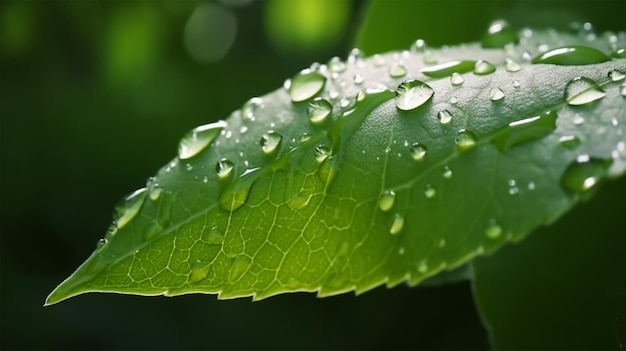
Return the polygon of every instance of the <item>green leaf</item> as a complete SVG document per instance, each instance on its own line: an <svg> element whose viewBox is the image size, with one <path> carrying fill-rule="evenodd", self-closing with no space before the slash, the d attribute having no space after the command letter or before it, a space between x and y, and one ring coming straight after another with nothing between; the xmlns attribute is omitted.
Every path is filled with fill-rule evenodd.
<svg viewBox="0 0 626 351"><path fill-rule="evenodd" d="M616 57L607 62L582 65L531 64L530 59L539 55L538 47L588 46L610 55L626 44L626 34L607 34L590 41L587 36L561 35L551 32L525 32L517 44L507 44L504 48L484 49L478 43L440 49L395 52L366 58L354 50L345 62L335 59L299 73L280 89L261 98L252 99L225 121L197 128L182 139L179 155L147 182L146 188L133 193L119 204L112 227L90 258L48 297L47 305L90 291L170 296L198 292L219 294L220 299L249 296L259 299L285 292L310 291L326 296L354 290L360 293L382 284L393 286L406 281L412 286L441 272L459 267L477 255L493 252L508 241L519 241L537 226L554 221L582 198L590 196L604 179L624 174L626 155L624 139L626 108L623 73L626 69L626 59ZM441 62L439 69L451 74L449 62L463 61L463 73L444 77L431 66ZM466 72L466 61L475 61L473 72ZM427 66L429 75L420 73Z"/></svg>
<svg viewBox="0 0 626 351"><path fill-rule="evenodd" d="M574 209L550 227L541 228L526 240L516 245L507 246L492 256L478 258L472 262L474 277L474 293L483 319L490 332L491 341L494 348L503 350L516 349L533 350L546 349L594 349L598 350L623 349L626 311L626 236L626 224L624 217L626 206L626 183L622 177L619 182L612 182L601 188L593 201L584 203Z"/></svg>

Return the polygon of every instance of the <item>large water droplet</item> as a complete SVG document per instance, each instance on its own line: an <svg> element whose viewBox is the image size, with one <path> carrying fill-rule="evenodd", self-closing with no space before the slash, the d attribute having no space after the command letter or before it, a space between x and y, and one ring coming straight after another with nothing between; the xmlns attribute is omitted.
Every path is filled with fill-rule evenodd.
<svg viewBox="0 0 626 351"><path fill-rule="evenodd" d="M229 160L225 158L221 158L216 164L216 172L219 179L229 179L233 173L234 168L234 164Z"/></svg>
<svg viewBox="0 0 626 351"><path fill-rule="evenodd" d="M240 255L234 259L232 265L230 269L228 280L232 283L236 281L249 269L252 262L248 256Z"/></svg>
<svg viewBox="0 0 626 351"><path fill-rule="evenodd" d="M327 100L320 98L316 98L307 105L307 111L308 117L311 123L315 125L320 125L327 121L332 111L332 105Z"/></svg>
<svg viewBox="0 0 626 351"><path fill-rule="evenodd" d="M289 94L293 102L301 102L310 99L319 93L324 87L326 80L325 76L317 72L309 70L304 70L291 79L291 83L289 87Z"/></svg>
<svg viewBox="0 0 626 351"><path fill-rule="evenodd" d="M496 71L496 67L492 64L484 60L480 60L475 63L475 67L474 68L473 73L477 75L486 75L492 73Z"/></svg>
<svg viewBox="0 0 626 351"><path fill-rule="evenodd" d="M476 142L476 137L472 132L463 129L459 131L455 139L455 142L459 150L466 150L471 148L475 146Z"/></svg>
<svg viewBox="0 0 626 351"><path fill-rule="evenodd" d="M456 72L455 72L450 76L450 80L451 84L456 86L461 85L464 83L464 79L462 75Z"/></svg>
<svg viewBox="0 0 626 351"><path fill-rule="evenodd" d="M437 117L440 123L443 124L447 124L452 120L452 116L450 112L447 110L443 110L438 112Z"/></svg>
<svg viewBox="0 0 626 351"><path fill-rule="evenodd" d="M389 73L390 77L395 78L403 77L407 74L407 70L406 67L400 64L394 64L389 68Z"/></svg>
<svg viewBox="0 0 626 351"><path fill-rule="evenodd" d="M387 191L383 192L378 201L378 205L381 210L386 212L392 209L394 204L396 195L394 191L392 190L385 190Z"/></svg>
<svg viewBox="0 0 626 351"><path fill-rule="evenodd" d="M423 82L418 80L408 80L403 82L397 87L396 92L395 102L398 109L408 111L423 105L430 100L434 93L434 91L430 86Z"/></svg>
<svg viewBox="0 0 626 351"><path fill-rule="evenodd" d="M502 48L506 45L510 43L516 43L518 40L517 34L510 26L506 21L500 20L492 23L489 28L487 33L482 39L482 47L487 48Z"/></svg>
<svg viewBox="0 0 626 351"><path fill-rule="evenodd" d="M582 194L587 192L596 187L599 182L606 176L607 171L611 164L611 161L597 158L590 157L589 155L579 155L576 160L567 167L561 179L561 184L564 189L575 194Z"/></svg>
<svg viewBox="0 0 626 351"><path fill-rule="evenodd" d="M196 260L191 266L191 272L189 276L189 282L194 283L204 279L207 277L212 267L210 262L204 262L200 260Z"/></svg>
<svg viewBox="0 0 626 351"><path fill-rule="evenodd" d="M503 152L515 146L528 142L542 138L551 133L556 129L556 125L557 113L553 111L548 111L542 114L509 123L508 125L494 132L491 141L499 150Z"/></svg>
<svg viewBox="0 0 626 351"><path fill-rule="evenodd" d="M585 77L576 77L568 82L565 87L564 96L568 104L573 105L584 105L603 98L606 94L595 81Z"/></svg>
<svg viewBox="0 0 626 351"><path fill-rule="evenodd" d="M495 88L491 88L489 92L489 96L491 101L498 101L502 100L505 96L504 92L499 88L497 87L493 87Z"/></svg>
<svg viewBox="0 0 626 351"><path fill-rule="evenodd" d="M209 244L215 245L219 245L223 243L224 239L224 235L219 229L217 226L214 226L210 228L204 227L206 228L203 228L202 236L202 240L203 240Z"/></svg>
<svg viewBox="0 0 626 351"><path fill-rule="evenodd" d="M425 157L427 152L427 148L422 144L418 143L413 143L415 144L412 144L409 150L412 157L414 161L421 161Z"/></svg>
<svg viewBox="0 0 626 351"><path fill-rule="evenodd" d="M243 205L247 199L252 186L259 176L261 169L259 168L255 168L246 171L234 182L228 185L219 196L218 203L223 210L230 211L234 211Z"/></svg>
<svg viewBox="0 0 626 351"><path fill-rule="evenodd" d="M200 126L190 131L184 135L180 142L178 151L180 159L187 159L194 156L209 146L227 125L225 121L219 121L217 122Z"/></svg>
<svg viewBox="0 0 626 351"><path fill-rule="evenodd" d="M502 229L500 225L494 220L496 219L490 219L486 229L485 232L486 236L491 239L496 239L500 237L502 233Z"/></svg>
<svg viewBox="0 0 626 351"><path fill-rule="evenodd" d="M462 73L471 72L475 67L476 61L464 60L466 61L454 61L440 64L432 66L428 66L421 69L421 72L425 75L430 77L439 78L448 77L453 75L453 73L462 74Z"/></svg>
<svg viewBox="0 0 626 351"><path fill-rule="evenodd" d="M282 140L282 136L278 133L273 131L268 131L270 132L266 133L261 137L260 144L262 151L267 155L274 153L280 145Z"/></svg>
<svg viewBox="0 0 626 351"><path fill-rule="evenodd" d="M136 216L140 209L142 205L147 194L146 192L147 188L141 188L130 194L118 202L115 208L114 220L117 222L117 227L122 228Z"/></svg>
<svg viewBox="0 0 626 351"><path fill-rule="evenodd" d="M392 235L396 235L400 233L402 230L404 226L404 216L398 213L394 214L394 215L392 224L390 228L390 232Z"/></svg>
<svg viewBox="0 0 626 351"><path fill-rule="evenodd" d="M584 46L573 46L569 47L564 47L550 50L536 57L532 61L532 63L539 64L572 65L581 65L601 63L611 60L607 55L593 48Z"/></svg>

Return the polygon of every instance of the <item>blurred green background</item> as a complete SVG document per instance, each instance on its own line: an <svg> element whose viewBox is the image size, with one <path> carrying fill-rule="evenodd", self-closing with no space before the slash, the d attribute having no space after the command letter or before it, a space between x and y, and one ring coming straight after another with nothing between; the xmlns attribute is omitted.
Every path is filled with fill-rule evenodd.
<svg viewBox="0 0 626 351"><path fill-rule="evenodd" d="M192 295L174 298L87 294L47 308L41 307L48 293L86 259L108 227L113 207L122 196L144 185L147 178L174 156L179 138L192 127L225 118L251 97L262 95L280 87L284 80L315 61L325 62L335 55L344 57L356 41L368 54L408 46L407 36L424 38L433 45L479 39L489 22L499 16L510 16L514 25L549 23L565 25L572 20L595 22L598 30L623 30L624 8L622 0L597 1L587 12L589 2L551 1L538 16L527 16L538 1L419 1L422 11L412 13L401 10L404 2L392 0L370 4L364 1L331 0L111 1L12 1L0 2L1 231L0 344L1 349L261 349L371 349L375 348L484 349L488 346L467 282L436 288L380 288L358 297L350 294L318 300L313 294L284 295L253 304L247 299L217 301L215 296ZM520 10L532 22L524 23ZM365 17L369 26L358 27Z"/></svg>

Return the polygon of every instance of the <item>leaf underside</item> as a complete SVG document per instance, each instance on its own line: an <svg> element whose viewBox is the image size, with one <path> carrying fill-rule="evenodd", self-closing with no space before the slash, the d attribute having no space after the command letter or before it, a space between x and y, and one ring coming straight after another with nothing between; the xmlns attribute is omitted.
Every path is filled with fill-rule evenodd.
<svg viewBox="0 0 626 351"><path fill-rule="evenodd" d="M249 296L259 300L279 293L305 291L325 296L353 291L360 293L385 283L389 287L405 282L414 285L441 272L461 266L476 256L493 252L507 242L520 240L536 227L553 221L594 190L602 178L622 176L626 165L626 105L624 81L620 76L626 69L626 60L617 54L601 63L571 64L533 64L529 58L538 57L544 49L571 46L594 48L610 56L626 46L626 33L601 35L591 41L584 37L547 31L521 35L518 43L490 50L474 44L439 49L421 48L363 58L356 51L345 61L332 60L326 65L317 65L291 79L291 86L251 100L224 122L199 129L176 158L149 180L145 190L137 192L118 207L114 223L101 244L83 265L48 296L47 305L87 292L109 292L171 296L192 293L215 293L222 299ZM399 109L397 103L415 101L393 91L406 80L418 80L433 90L430 98L426 89L418 92L425 101L415 108ZM474 73L467 64L459 64L457 74L442 68L437 75L424 68L439 63L485 60L495 67L494 73ZM565 93L569 82L580 76L598 84L597 89L577 82L578 101ZM309 113L324 112L324 100L332 107L328 118L311 121ZM584 98L594 91L603 95L587 103Z"/></svg>

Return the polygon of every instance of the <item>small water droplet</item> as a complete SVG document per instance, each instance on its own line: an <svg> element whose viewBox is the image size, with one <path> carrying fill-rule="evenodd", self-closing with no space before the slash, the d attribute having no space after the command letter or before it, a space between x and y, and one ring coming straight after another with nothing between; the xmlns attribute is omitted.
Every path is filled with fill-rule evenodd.
<svg viewBox="0 0 626 351"><path fill-rule="evenodd" d="M492 64L484 60L480 60L475 63L475 67L474 68L473 73L477 75L485 75L490 74L496 71L496 67Z"/></svg>
<svg viewBox="0 0 626 351"><path fill-rule="evenodd" d="M252 260L248 256L240 255L234 259L231 266L228 279L230 283L232 283L238 280L250 267Z"/></svg>
<svg viewBox="0 0 626 351"><path fill-rule="evenodd" d="M364 82L364 78L359 74L355 74L353 78L353 80L354 84L359 85L363 83Z"/></svg>
<svg viewBox="0 0 626 351"><path fill-rule="evenodd" d="M443 124L447 124L452 120L452 116L450 112L447 110L443 110L438 112L437 117L440 123Z"/></svg>
<svg viewBox="0 0 626 351"><path fill-rule="evenodd" d="M104 238L100 239L99 239L96 246L96 250L102 249L108 242L108 239Z"/></svg>
<svg viewBox="0 0 626 351"><path fill-rule="evenodd" d="M390 228L390 232L392 235L396 235L400 233L402 230L404 226L404 216L398 213L394 214L394 215L392 224Z"/></svg>
<svg viewBox="0 0 626 351"><path fill-rule="evenodd" d="M584 46L572 46L570 47L563 47L547 51L533 59L531 63L538 64L572 65L578 65L595 64L605 62L611 60L607 55L593 48Z"/></svg>
<svg viewBox="0 0 626 351"><path fill-rule="evenodd" d="M608 74L608 77L612 80L610 81L616 82L620 81L626 78L626 75L623 73L619 71L614 69L615 70L611 70Z"/></svg>
<svg viewBox="0 0 626 351"><path fill-rule="evenodd" d="M527 187L529 191L530 190L531 191L536 189L536 184L533 182L529 182Z"/></svg>
<svg viewBox="0 0 626 351"><path fill-rule="evenodd" d="M611 56L615 58L626 58L626 48L620 48L612 52Z"/></svg>
<svg viewBox="0 0 626 351"><path fill-rule="evenodd" d="M444 167L443 176L444 178L449 179L452 177L453 173L451 169L447 166Z"/></svg>
<svg viewBox="0 0 626 351"><path fill-rule="evenodd" d="M603 98L606 94L598 85L595 81L585 77L576 77L568 82L565 87L564 96L568 104L573 105L584 105Z"/></svg>
<svg viewBox="0 0 626 351"><path fill-rule="evenodd" d="M383 56L379 54L375 54L373 57L373 60L374 66L378 67L382 66L386 64L386 60L385 60L384 56Z"/></svg>
<svg viewBox="0 0 626 351"><path fill-rule="evenodd" d="M199 153L210 145L226 126L226 122L222 121L204 125L203 125L193 129L183 136L179 143L178 155L180 159L187 159L192 157Z"/></svg>
<svg viewBox="0 0 626 351"><path fill-rule="evenodd" d="M318 163L321 163L327 159L330 155L330 149L326 146L322 144L322 145L317 146L314 151L315 158Z"/></svg>
<svg viewBox="0 0 626 351"><path fill-rule="evenodd" d="M502 229L500 225L494 220L496 219L490 219L486 229L485 232L487 237L491 239L496 239L500 237L502 233Z"/></svg>
<svg viewBox="0 0 626 351"><path fill-rule="evenodd" d="M580 144L580 139L574 135L567 135L559 138L559 141L560 145L569 149L573 149L579 146Z"/></svg>
<svg viewBox="0 0 626 351"><path fill-rule="evenodd" d="M510 179L508 182L509 187L508 191L509 195L515 195L519 193L519 189L516 184L517 184L515 180L514 179Z"/></svg>
<svg viewBox="0 0 626 351"><path fill-rule="evenodd" d="M219 229L217 226L214 226L210 228L204 227L202 233L202 240L212 245L220 245L223 243L224 239L224 235Z"/></svg>
<svg viewBox="0 0 626 351"><path fill-rule="evenodd" d="M386 212L392 209L394 204L396 195L394 191L392 190L385 190L387 191L383 192L378 201L378 205L381 210L385 212Z"/></svg>
<svg viewBox="0 0 626 351"><path fill-rule="evenodd" d="M512 43L516 43L518 40L517 34L510 26L507 22L502 20L498 20L493 22L490 26L486 35L482 39L482 47L487 48L502 48L506 45Z"/></svg>
<svg viewBox="0 0 626 351"><path fill-rule="evenodd" d="M398 250L398 254L400 255L404 255L405 253L405 249L404 247L400 247Z"/></svg>
<svg viewBox="0 0 626 351"><path fill-rule="evenodd" d="M456 96L452 96L449 101L451 103L449 104L456 105L458 102L458 98Z"/></svg>
<svg viewBox="0 0 626 351"><path fill-rule="evenodd" d="M123 198L116 206L115 209L114 219L117 223L117 228L122 228L136 216L140 209L143 203L146 196L146 188L141 188Z"/></svg>
<svg viewBox="0 0 626 351"><path fill-rule="evenodd" d="M346 67L346 64L338 57L334 57L329 61L328 66L332 72L336 72L340 72L338 73L345 71Z"/></svg>
<svg viewBox="0 0 626 351"><path fill-rule="evenodd" d="M596 187L596 186L606 175L608 169L611 164L611 160L605 160L591 157L588 155L579 155L576 160L567 167L561 179L561 184L564 189L575 194L583 194Z"/></svg>
<svg viewBox="0 0 626 351"><path fill-rule="evenodd" d="M461 85L464 83L464 79L462 75L456 72L454 72L450 77L451 84L456 86Z"/></svg>
<svg viewBox="0 0 626 351"><path fill-rule="evenodd" d="M422 73L427 76L436 78L451 77L455 73L461 73L471 72L475 67L476 61L463 60L465 61L453 61L436 65L424 67L421 70Z"/></svg>
<svg viewBox="0 0 626 351"><path fill-rule="evenodd" d="M418 271L423 274L427 272L428 270L428 266L427 262L423 260L423 261L420 262L418 266Z"/></svg>
<svg viewBox="0 0 626 351"><path fill-rule="evenodd" d="M258 97L254 97L248 101L244 104L241 110L241 112L243 119L251 121L255 121L255 112L258 107L262 105L263 101L263 99Z"/></svg>
<svg viewBox="0 0 626 351"><path fill-rule="evenodd" d="M306 69L302 71L293 78L289 87L289 94L293 102L302 102L310 99L319 93L323 88L326 81L326 77L320 73Z"/></svg>
<svg viewBox="0 0 626 351"><path fill-rule="evenodd" d="M517 88L521 87L521 82L519 80L515 80L512 82L512 86L515 88Z"/></svg>
<svg viewBox="0 0 626 351"><path fill-rule="evenodd" d="M407 111L412 110L423 105L432 98L434 91L428 84L418 80L407 80L398 85L396 92L395 102L398 109Z"/></svg>
<svg viewBox="0 0 626 351"><path fill-rule="evenodd" d="M389 68L389 73L390 77L395 78L403 77L407 74L407 70L406 67L400 64L394 64Z"/></svg>
<svg viewBox="0 0 626 351"><path fill-rule="evenodd" d="M442 248L446 246L446 240L445 238L441 238L438 243L438 247Z"/></svg>
<svg viewBox="0 0 626 351"><path fill-rule="evenodd" d="M316 98L307 105L307 111L308 117L311 123L315 125L320 125L326 122L332 111L332 107L331 103L324 99L320 98Z"/></svg>
<svg viewBox="0 0 626 351"><path fill-rule="evenodd" d="M411 51L414 52L419 53L423 53L425 50L427 46L426 42L422 39L417 39L411 46Z"/></svg>
<svg viewBox="0 0 626 351"><path fill-rule="evenodd" d="M200 260L196 260L191 266L191 271L189 277L189 282L194 283L200 281L206 278L208 275L212 266L211 266L210 262L203 262Z"/></svg>
<svg viewBox="0 0 626 351"><path fill-rule="evenodd" d="M222 180L227 179L229 179L233 173L234 165L231 161L225 158L221 158L216 164L216 167L215 167L218 178Z"/></svg>
<svg viewBox="0 0 626 351"><path fill-rule="evenodd" d="M423 160L426 155L427 151L427 148L422 144L418 143L413 143L415 144L412 144L409 150L412 158L415 161L419 161Z"/></svg>
<svg viewBox="0 0 626 351"><path fill-rule="evenodd" d="M435 187L430 184L425 185L424 194L428 199L433 199L436 195L436 191Z"/></svg>
<svg viewBox="0 0 626 351"><path fill-rule="evenodd" d="M260 141L260 145L263 152L267 155L274 153L280 145L282 140L282 136L278 133L273 131L269 131L262 136Z"/></svg>
<svg viewBox="0 0 626 351"><path fill-rule="evenodd" d="M461 150L466 150L471 148L475 146L476 142L476 136L471 132L464 129L463 129L458 132L458 133L455 139L456 144L458 149Z"/></svg>
<svg viewBox="0 0 626 351"><path fill-rule="evenodd" d="M498 101L502 100L505 96L504 92L499 88L497 87L493 87L495 88L491 88L489 92L489 96L491 101Z"/></svg>
<svg viewBox="0 0 626 351"><path fill-rule="evenodd" d="M505 61L505 67L506 71L511 72L517 72L521 70L523 68L522 67L519 63L514 60L510 58L506 58Z"/></svg>
<svg viewBox="0 0 626 351"><path fill-rule="evenodd" d="M160 196L163 191L163 188L158 185L154 184L156 185L153 185L151 189L150 188L149 196L152 201L154 201L158 200Z"/></svg>
<svg viewBox="0 0 626 351"><path fill-rule="evenodd" d="M342 98L340 101L340 106L345 109L346 108L350 106L350 100L346 98Z"/></svg>

